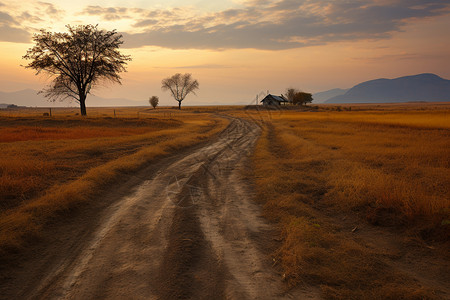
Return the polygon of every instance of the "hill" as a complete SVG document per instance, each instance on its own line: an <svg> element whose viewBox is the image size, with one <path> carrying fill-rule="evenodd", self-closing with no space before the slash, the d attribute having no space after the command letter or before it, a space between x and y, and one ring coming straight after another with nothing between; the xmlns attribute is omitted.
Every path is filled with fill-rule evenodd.
<svg viewBox="0 0 450 300"><path fill-rule="evenodd" d="M0 102L6 106L9 104L14 104L19 106L44 107L57 107L78 106L78 102L69 100L60 102L61 101L52 102L48 101L44 96L37 94L38 92L34 90L30 89L19 90L21 91L11 92L0 92ZM103 98L93 95L89 95L86 101L87 105L91 107L120 106L149 106L148 102L144 100L140 101L133 100L120 98Z"/></svg>
<svg viewBox="0 0 450 300"><path fill-rule="evenodd" d="M337 88L333 89L316 93L313 94L313 102L316 103L323 103L329 99L331 98L345 94L349 89L344 89Z"/></svg>
<svg viewBox="0 0 450 300"><path fill-rule="evenodd" d="M393 79L377 79L361 83L353 87L344 94L330 98L324 103L387 103L400 102L423 101L429 102L446 101L450 101L450 81L442 78L434 74L427 73L417 75L401 77Z"/></svg>

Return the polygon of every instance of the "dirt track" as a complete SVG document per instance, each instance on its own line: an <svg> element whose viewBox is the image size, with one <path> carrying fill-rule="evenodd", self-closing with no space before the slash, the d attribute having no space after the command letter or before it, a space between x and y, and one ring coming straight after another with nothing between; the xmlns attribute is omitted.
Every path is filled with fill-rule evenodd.
<svg viewBox="0 0 450 300"><path fill-rule="evenodd" d="M112 195L107 196L88 210L79 212L79 219L67 224L54 224L53 234L29 255L30 259L1 271L0 275L4 284L0 288L0 296L9 299L172 299L180 298L207 299L267 299L290 298L294 295L284 293L281 277L271 267L267 246L272 243L273 230L260 215L260 208L254 204L247 183L241 178L241 169L259 134L258 125L234 118L229 127L215 140L185 155L180 155L167 159L140 173L132 182L125 183Z"/></svg>

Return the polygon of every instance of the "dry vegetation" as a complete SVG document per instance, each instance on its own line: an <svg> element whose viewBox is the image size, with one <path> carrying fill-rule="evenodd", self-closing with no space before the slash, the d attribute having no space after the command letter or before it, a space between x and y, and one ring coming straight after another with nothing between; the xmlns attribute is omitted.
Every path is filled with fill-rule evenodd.
<svg viewBox="0 0 450 300"><path fill-rule="evenodd" d="M263 203L266 216L281 226L283 243L274 256L290 286L309 284L320 286L324 297L335 299L417 299L440 298L440 288L446 286L445 280L440 285L425 284L428 264L423 269L404 272L392 265L403 264L408 252L416 247L431 251L431 256L442 257L443 262L448 261L449 254L450 226L450 106L416 105L402 107L385 105L373 107L359 106L353 108L325 106L309 112L295 111L248 112L246 116L262 122L263 134L258 143L253 159L254 176L257 188L257 199ZM448 263L438 267L437 278L448 278Z"/></svg>
<svg viewBox="0 0 450 300"><path fill-rule="evenodd" d="M306 111L296 110L259 111L250 109L236 111L234 107L185 108L181 112L169 109L92 109L88 118L74 117L76 110L54 110L51 118L41 116L44 111L28 110L0 112L0 200L0 250L15 249L23 244L25 238L38 235L47 221L60 212L90 201L105 187L153 160L205 140L225 127L228 122L209 113L221 112L251 119L260 124L263 130L252 159L252 175L256 185L257 199L263 205L265 216L278 225L282 236L280 246L274 254L274 265L281 271L289 286L312 285L318 287L326 299L440 299L448 295L450 223L450 106L443 104L396 104L386 105L319 106Z"/></svg>
<svg viewBox="0 0 450 300"><path fill-rule="evenodd" d="M124 108L115 110L116 118L113 109L92 109L92 117L82 118L74 115L73 111L65 109L54 109L51 117L42 117L42 110L31 110L3 111L0 115L0 206L0 252L21 247L28 238L39 235L46 222L59 213L70 209L84 202L91 201L106 187L154 160L206 140L224 128L227 124L226 120L207 114L198 114L188 111L174 112L168 109L151 110Z"/></svg>

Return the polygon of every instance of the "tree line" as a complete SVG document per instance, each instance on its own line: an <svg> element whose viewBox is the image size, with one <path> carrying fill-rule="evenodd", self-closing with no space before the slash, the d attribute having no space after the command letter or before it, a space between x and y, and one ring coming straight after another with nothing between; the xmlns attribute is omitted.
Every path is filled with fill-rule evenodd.
<svg viewBox="0 0 450 300"><path fill-rule="evenodd" d="M313 99L311 93L304 92L299 90L295 88L288 88L285 93L286 98L289 102L290 103L294 105L306 105L307 103L311 103Z"/></svg>

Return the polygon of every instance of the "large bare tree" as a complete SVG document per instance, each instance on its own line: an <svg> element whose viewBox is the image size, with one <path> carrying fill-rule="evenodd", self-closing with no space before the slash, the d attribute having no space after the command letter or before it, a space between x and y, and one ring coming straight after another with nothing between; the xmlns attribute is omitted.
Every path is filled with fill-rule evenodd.
<svg viewBox="0 0 450 300"><path fill-rule="evenodd" d="M199 84L197 80L193 79L190 73L183 74L177 73L177 74L162 80L162 90L169 90L176 101L178 101L179 109L181 109L181 103L185 98L188 94L193 93L195 96L195 90L199 89Z"/></svg>
<svg viewBox="0 0 450 300"><path fill-rule="evenodd" d="M121 54L118 49L123 42L122 37L116 30L109 31L99 30L98 26L88 25L71 26L67 25L68 32L60 33L48 32L43 29L32 37L35 45L29 49L23 58L32 61L24 67L37 70L36 76L42 72L49 75L52 80L50 84L40 92L52 101L72 98L79 102L82 115L86 115L86 97L94 86L108 81L121 84L120 72L125 72L127 61L132 60L129 56Z"/></svg>

